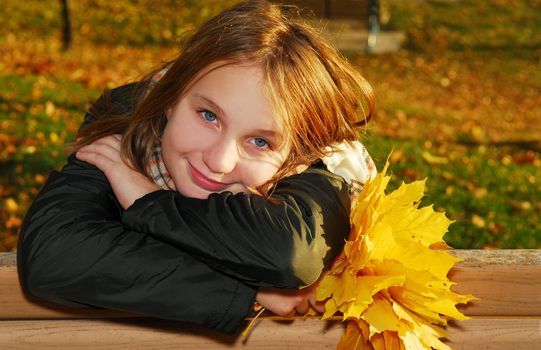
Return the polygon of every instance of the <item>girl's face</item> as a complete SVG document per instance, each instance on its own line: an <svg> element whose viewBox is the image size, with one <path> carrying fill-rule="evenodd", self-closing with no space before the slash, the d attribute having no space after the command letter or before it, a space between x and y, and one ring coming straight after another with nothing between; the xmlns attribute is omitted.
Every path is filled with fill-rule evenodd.
<svg viewBox="0 0 541 350"><path fill-rule="evenodd" d="M264 91L262 69L255 65L225 65L209 71L197 80L185 93L178 103L166 112L168 120L162 139L162 151L164 162L179 192L186 196L203 199L215 192L230 191L234 193L246 192L249 187L256 187L271 179L286 159L290 148L282 139L282 133L273 116L273 108Z"/></svg>

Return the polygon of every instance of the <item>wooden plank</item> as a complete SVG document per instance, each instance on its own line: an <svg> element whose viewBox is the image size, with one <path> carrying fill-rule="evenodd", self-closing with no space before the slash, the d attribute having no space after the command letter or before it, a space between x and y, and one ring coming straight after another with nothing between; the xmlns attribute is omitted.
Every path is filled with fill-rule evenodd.
<svg viewBox="0 0 541 350"><path fill-rule="evenodd" d="M0 254L0 267L12 267L16 266L16 253L2 252Z"/></svg>
<svg viewBox="0 0 541 350"><path fill-rule="evenodd" d="M466 249L449 250L450 254L465 260L460 263L461 267L476 268L484 268L488 266L516 265L521 266L541 266L541 249L512 249L490 250Z"/></svg>
<svg viewBox="0 0 541 350"><path fill-rule="evenodd" d="M455 255L464 258L450 273L451 279L459 284L453 290L462 293L470 293L480 297L481 301L473 302L462 308L462 311L469 315L484 315L517 316L522 315L541 316L541 250L499 250L495 251L473 250L457 250L451 252ZM15 263L15 253L0 253L0 319L31 319L77 317L127 317L135 315L112 311L68 308L29 298L24 295L19 284Z"/></svg>
<svg viewBox="0 0 541 350"><path fill-rule="evenodd" d="M335 349L338 341L343 332L344 324L335 321L327 322L316 320L299 320L288 322L263 320L258 322L247 338L227 336L197 327L171 322L148 319L133 319L129 320L73 320L39 321L0 321L0 347L8 349L56 349L61 347L87 349L107 348L124 349L144 348L149 349L184 349L188 350L223 349L289 349L300 350ZM527 350L541 348L541 336L539 329L541 319L537 318L516 319L508 318L481 318L461 322L456 326L448 328L450 341L447 343L454 349L499 349Z"/></svg>
<svg viewBox="0 0 541 350"><path fill-rule="evenodd" d="M513 316L541 316L541 250L453 250L451 254L464 259L449 273L449 278L458 284L452 288L456 293L472 294L481 299L459 308L468 315Z"/></svg>
<svg viewBox="0 0 541 350"><path fill-rule="evenodd" d="M493 318L483 317L457 322L451 322L447 330L449 334L450 341L446 342L455 350L470 349L502 350L506 349L521 350L526 350L541 349L541 318L534 317L514 318Z"/></svg>
<svg viewBox="0 0 541 350"><path fill-rule="evenodd" d="M342 323L334 323L329 325L321 321L293 322L283 322L263 321L258 323L252 331L247 339L240 337L230 337L211 331L187 325L138 319L126 322L89 320L61 320L48 323L36 321L8 321L0 322L0 344L10 349L30 349L37 348L44 349L66 347L82 349L108 348L123 349L133 349L134 345L147 349L228 349L245 347L251 349L335 349L336 343L343 331Z"/></svg>

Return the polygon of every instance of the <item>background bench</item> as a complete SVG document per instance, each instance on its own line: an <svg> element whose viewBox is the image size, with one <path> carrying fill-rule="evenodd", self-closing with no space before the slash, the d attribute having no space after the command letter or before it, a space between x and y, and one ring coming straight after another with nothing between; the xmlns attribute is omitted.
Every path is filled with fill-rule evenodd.
<svg viewBox="0 0 541 350"><path fill-rule="evenodd" d="M24 295L18 282L14 253L0 253L0 349L17 349L72 348L91 349L100 348L131 349L139 347L149 349L230 349L234 348L259 349L334 349L344 329L344 324L336 320L324 321L299 317L292 320L285 320L279 317L268 317L257 322L248 338L226 336L195 326L143 317L138 315L102 310L74 309L35 300ZM471 316L471 320L451 323L447 330L450 335L449 345L454 349L499 349L528 350L541 348L541 250L457 250L452 253L465 259L451 271L450 279L459 283L455 288L456 292L473 294L482 300L468 304L462 311Z"/></svg>
<svg viewBox="0 0 541 350"><path fill-rule="evenodd" d="M328 32L334 45L339 49L345 51L362 51L378 53L394 51L398 50L405 39L404 33L398 32L381 32L380 15L380 0L274 0L274 2L279 3L298 6L304 13L312 14L321 21L314 21L313 25L323 27L324 31Z"/></svg>

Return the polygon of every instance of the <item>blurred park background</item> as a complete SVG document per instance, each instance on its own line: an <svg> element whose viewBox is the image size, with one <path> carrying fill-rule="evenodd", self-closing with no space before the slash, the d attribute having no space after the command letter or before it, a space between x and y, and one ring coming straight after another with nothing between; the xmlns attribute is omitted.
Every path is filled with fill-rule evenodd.
<svg viewBox="0 0 541 350"><path fill-rule="evenodd" d="M400 51L369 56L361 51L345 51L345 55L373 85L377 96L378 113L368 127L364 141L380 169L391 151L392 186L428 177L425 204L433 204L455 221L445 238L452 247L460 248L541 248L541 42L541 0L438 0L381 0L383 30L404 32L406 39ZM65 161L64 146L72 140L88 106L102 91L135 80L177 54L179 38L222 9L238 1L108 0L78 0L69 2L73 33L72 47L64 52L61 41L61 0L2 0L0 33L0 251L15 251L18 233L26 210L51 171L60 168Z"/></svg>

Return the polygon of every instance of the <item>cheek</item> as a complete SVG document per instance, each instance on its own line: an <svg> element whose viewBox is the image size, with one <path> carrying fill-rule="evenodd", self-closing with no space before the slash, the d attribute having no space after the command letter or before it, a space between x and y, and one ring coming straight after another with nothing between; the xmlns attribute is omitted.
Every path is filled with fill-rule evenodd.
<svg viewBox="0 0 541 350"><path fill-rule="evenodd" d="M180 135L170 128L166 127L161 142L162 154L165 160L167 161L172 159L176 153L181 152L183 149L182 142L178 142L183 139L182 136L184 135Z"/></svg>
<svg viewBox="0 0 541 350"><path fill-rule="evenodd" d="M244 186L251 187L255 187L261 185L271 179L275 175L279 168L277 165L264 162L252 162L244 167L243 166L242 177L242 182Z"/></svg>
<svg viewBox="0 0 541 350"><path fill-rule="evenodd" d="M241 172L242 174L242 184L249 187L256 187L263 184L273 178L283 164L289 153L289 148L285 148L284 150L271 155L265 160L256 160L248 161L244 164Z"/></svg>
<svg viewBox="0 0 541 350"><path fill-rule="evenodd" d="M199 144L201 139L200 132L197 130L195 125L190 125L190 120L171 119L166 126L162 139L162 150L164 157L169 158L176 154L183 154L195 150Z"/></svg>

